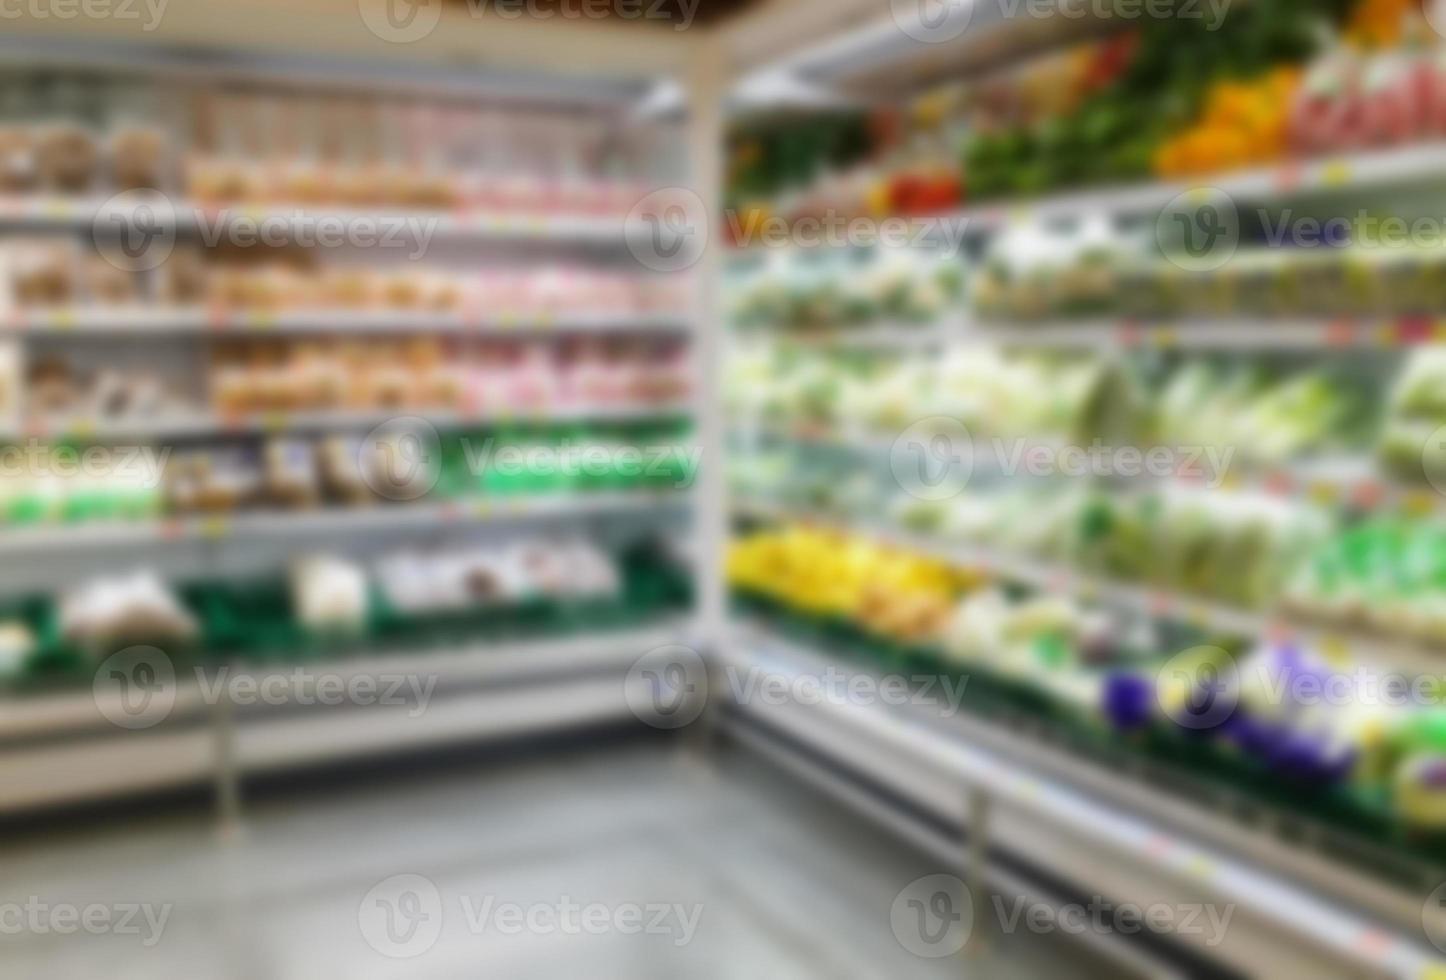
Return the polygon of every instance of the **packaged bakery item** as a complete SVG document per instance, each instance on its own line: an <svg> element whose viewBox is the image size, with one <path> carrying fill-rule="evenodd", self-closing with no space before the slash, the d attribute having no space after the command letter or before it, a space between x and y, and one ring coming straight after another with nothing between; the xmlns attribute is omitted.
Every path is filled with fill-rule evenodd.
<svg viewBox="0 0 1446 980"><path fill-rule="evenodd" d="M300 508L314 505L320 497L320 482L318 477L315 452L309 441L293 438L274 438L267 441L263 451L263 468L262 479L263 493L268 502L276 506L291 508Z"/></svg>
<svg viewBox="0 0 1446 980"><path fill-rule="evenodd" d="M58 617L61 634L69 642L99 654L123 644L153 644L167 646L187 643L195 639L199 632L198 624L173 592L152 571L138 571L131 574L90 580L62 595L58 604Z"/></svg>
<svg viewBox="0 0 1446 980"><path fill-rule="evenodd" d="M20 127L2 127L0 131L0 194L17 194L33 191L36 179L34 141L29 131Z"/></svg>
<svg viewBox="0 0 1446 980"><path fill-rule="evenodd" d="M157 292L159 301L165 305L183 306L200 304L205 301L208 289L207 267L200 250L196 248L177 246L158 269Z"/></svg>
<svg viewBox="0 0 1446 980"><path fill-rule="evenodd" d="M62 124L41 128L36 141L36 164L39 183L44 189L65 194L81 194L91 189L97 167L98 152L94 138L86 131L76 126Z"/></svg>
<svg viewBox="0 0 1446 980"><path fill-rule="evenodd" d="M88 257L84 267L85 287L85 300L91 304L105 306L117 306L133 304L139 300L136 277L131 271L120 268L98 255Z"/></svg>
<svg viewBox="0 0 1446 980"><path fill-rule="evenodd" d="M13 678L22 672L36 648L36 641L33 631L26 625L18 620L0 621L0 679Z"/></svg>
<svg viewBox="0 0 1446 980"><path fill-rule="evenodd" d="M16 307L51 307L64 305L74 302L76 295L75 271L77 262L76 250L70 245L39 240L15 242L6 252L11 294Z"/></svg>
<svg viewBox="0 0 1446 980"><path fill-rule="evenodd" d="M166 144L164 135L158 129L137 126L121 128L114 133L110 142L111 173L114 189L120 191L148 188L159 189L163 187Z"/></svg>
<svg viewBox="0 0 1446 980"><path fill-rule="evenodd" d="M166 470L166 490L168 503L172 510L182 513L229 513L253 503L259 495L262 483L260 466L254 452L235 448L219 448L179 453L172 457Z"/></svg>
<svg viewBox="0 0 1446 980"><path fill-rule="evenodd" d="M290 580L293 608L299 622L310 629L328 631L360 631L365 625L368 609L368 593L365 572L360 566L335 557L313 556L296 562L291 569Z"/></svg>
<svg viewBox="0 0 1446 980"><path fill-rule="evenodd" d="M317 450L317 466L323 491L328 499L346 505L361 505L375 502L376 496L363 473L363 465L372 465L368 456L364 461L364 441L356 436L332 435L323 439Z"/></svg>

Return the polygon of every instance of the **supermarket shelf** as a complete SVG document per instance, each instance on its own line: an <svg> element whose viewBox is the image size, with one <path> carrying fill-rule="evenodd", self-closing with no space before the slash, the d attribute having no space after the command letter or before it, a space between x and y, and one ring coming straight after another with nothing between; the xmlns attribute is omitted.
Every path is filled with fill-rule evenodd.
<svg viewBox="0 0 1446 980"><path fill-rule="evenodd" d="M323 674L345 681L361 676L402 673L437 678L439 688L455 684L512 683L619 667L626 669L643 652L679 639L687 625L684 619L617 634L507 643L483 643L432 652L380 651L360 657L308 663L300 675L294 665L258 669L240 665L228 668L230 676L252 680L289 701L314 686L316 676ZM10 695L0 699L0 745L92 732L116 732L106 717L118 713L120 693L106 689L97 692L88 687L48 693ZM165 724L206 718L209 707L194 673L189 680L178 680L175 703Z"/></svg>
<svg viewBox="0 0 1446 980"><path fill-rule="evenodd" d="M230 677L256 681L278 704L235 706L236 762L243 774L477 738L520 735L605 722L638 722L628 706L624 677L639 655L684 636L686 621L676 620L618 633L503 643L484 643L443 651L416 653L393 651L358 658L261 669L230 668ZM130 731L111 726L91 689L0 699L0 812L207 782L215 776L217 760L216 712L194 677L177 685L175 707L156 728ZM296 697L314 691L319 678L351 679L395 674L435 681L435 698L420 712L416 704L324 706Z"/></svg>
<svg viewBox="0 0 1446 980"><path fill-rule="evenodd" d="M957 821L970 791L982 792L989 801L990 859L1005 853L1053 870L1086 892L1127 901L1145 893L1163 900L1229 902L1239 913L1220 946L1202 951L1252 975L1304 975L1284 968L1320 959L1324 975L1430 977L1446 963L1419 940L1422 895L1397 890L1333 863L1322 854L1286 845L1263 827L1237 823L1137 782L1131 774L1113 770L998 725L922 704L888 705L838 698L815 698L790 703L772 699L743 700L734 709L873 779L898 796L950 822ZM753 625L735 631L723 654L727 668L779 677L788 691L797 677L814 677L845 662L790 644Z"/></svg>
<svg viewBox="0 0 1446 980"><path fill-rule="evenodd" d="M1178 196L1206 187L1224 192L1237 202L1268 201L1315 193L1337 194L1378 187L1439 180L1446 169L1446 143L1434 142L1307 161L1288 161L1281 164L1227 174L1202 176L1190 181L1155 182L1058 193L1035 198L1002 201L966 207L948 216L949 220L980 229L994 228L1013 222L1077 218L1083 214L1137 215L1161 210Z"/></svg>
<svg viewBox="0 0 1446 980"><path fill-rule="evenodd" d="M1419 318L1342 318L1331 321L1316 319L1183 319L1172 322L1139 321L1127 318L1106 318L1009 323L981 321L962 333L960 338L1014 347L1110 352L1137 348L1163 350L1299 351L1314 352L1344 349L1394 349L1440 342L1446 334L1435 321Z"/></svg>
<svg viewBox="0 0 1446 980"><path fill-rule="evenodd" d="M1395 512L1418 518L1446 514L1446 494L1427 485L1404 483L1382 475L1375 461L1365 455L1329 456L1279 465L1235 465L1219 476L1218 489L1225 492L1248 493L1322 507L1348 507L1357 511L1382 513ZM887 460L898 437L878 430L836 430L814 426L786 426L756 423L732 427L729 435L740 443L785 442ZM951 453L963 459L973 454L975 476L995 476L988 468L987 440L978 440L974 445L951 443ZM1185 487L1208 486L1199 474L1180 473L1162 478L1143 474L1133 479L1141 483L1163 480ZM1035 440L1029 445L1057 449L1061 446L1048 440Z"/></svg>
<svg viewBox="0 0 1446 980"><path fill-rule="evenodd" d="M836 30L822 34L826 39L782 60L782 66L809 83L829 86L863 101L899 100L930 87L977 74L1031 55L1099 35L1111 29L1106 5L1069 0L1057 0L1043 17L1037 2L1026 11L1017 6L968 0L932 8L910 4L893 5L890 17L879 16L840 35ZM931 37L927 43L913 37Z"/></svg>
<svg viewBox="0 0 1446 980"><path fill-rule="evenodd" d="M935 823L906 812L859 785L850 775L821 765L813 755L779 738L775 730L745 722L736 715L727 729L728 738L754 754L771 761L790 776L835 798L838 802L940 862L942 867L955 868L965 859L967 842L942 831ZM1086 931L1071 938L1111 961L1123 971L1121 975L1159 980L1182 980L1191 975L1162 957L1137 947L1123 935ZM1042 906L1057 913L1070 903L1053 889L1032 878L996 864L986 867L984 878L995 893L1026 902L1028 907Z"/></svg>
<svg viewBox="0 0 1446 980"><path fill-rule="evenodd" d="M947 321L934 324L887 323L849 328L808 330L784 330L768 328L735 329L731 337L740 345L793 345L810 349L902 353L938 350L950 344L958 335L958 323Z"/></svg>
<svg viewBox="0 0 1446 980"><path fill-rule="evenodd" d="M1066 594L1159 619L1182 623L1202 631L1249 637L1293 638L1353 655L1380 668L1414 674L1440 674L1446 667L1446 651L1409 641L1303 621L1280 611L1251 611L1144 585L1114 581L1064 565L999 552L994 549L953 543L866 521L827 518L756 503L735 504L735 514L752 519L827 527L862 535L893 548L914 552L1056 594Z"/></svg>
<svg viewBox="0 0 1446 980"><path fill-rule="evenodd" d="M8 327L22 335L61 338L115 336L126 337L230 336L234 334L288 334L425 333L509 336L594 334L683 333L689 331L685 316L650 313L607 315L570 314L528 315L487 312L433 312L402 310L311 310L291 312L260 310L221 311L204 307L135 307L62 308L12 313Z"/></svg>
<svg viewBox="0 0 1446 980"><path fill-rule="evenodd" d="M269 204L214 205L174 200L170 206L151 210L144 219L132 218L134 225L161 232L203 230L213 232L238 223L261 226L274 235L310 232L323 222L326 226L349 225L378 229L370 234L380 235L394 228L393 239L407 243L419 233L431 237L505 242L534 241L620 246L625 243L625 215L536 214L463 208L445 211L401 208L310 207ZM101 197L25 196L0 196L0 227L88 229L102 216L119 218L127 213ZM132 208L136 214L146 205L139 198ZM167 196L158 194L157 199L171 201Z"/></svg>
<svg viewBox="0 0 1446 980"><path fill-rule="evenodd" d="M157 543L219 540L230 537L287 539L305 536L519 521L537 519L576 518L619 513L668 513L689 503L689 495L683 491L648 491L501 497L413 504L378 504L371 507L237 513L126 522L100 522L65 525L38 525L0 530L0 555L126 547Z"/></svg>
<svg viewBox="0 0 1446 980"><path fill-rule="evenodd" d="M233 434L365 430L393 420L420 418L439 428L458 428L525 423L553 423L642 421L690 414L691 408L687 401L652 405L590 406L558 412L544 411L532 413L509 411L444 412L402 407L393 410L272 412L225 416L202 411L192 415L138 419L133 421L101 421L86 417L30 418L8 429L0 428L0 438L66 438L93 440L181 438Z"/></svg>

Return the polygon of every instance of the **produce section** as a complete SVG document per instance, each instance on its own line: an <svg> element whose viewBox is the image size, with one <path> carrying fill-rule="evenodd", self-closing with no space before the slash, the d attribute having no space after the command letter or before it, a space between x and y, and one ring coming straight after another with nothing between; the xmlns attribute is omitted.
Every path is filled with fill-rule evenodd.
<svg viewBox="0 0 1446 980"><path fill-rule="evenodd" d="M785 674L791 661L835 665L850 678L912 678L920 691L961 690L964 724L932 702L898 713L901 740L921 754L955 751L954 728L1008 755L1058 754L1048 788L1071 782L1149 808L1171 810L1222 799L1192 830L1348 902L1368 893L1406 930L1446 866L1439 792L1446 630L1440 619L1442 498L1436 408L1440 202L1438 92L1442 41L1420 3L1367 1L1309 5L1261 2L1231 8L1218 26L1169 17L1061 33L1054 48L976 68L945 18L904 28L939 76L931 41L960 54L959 80L867 114L872 150L805 143L763 197L756 179L736 185L737 227L910 216L925 234L907 245L854 240L769 247L758 234L731 255L725 307L733 343L725 392L735 533L728 569L743 645ZM938 303L890 307L869 271L884 267L952 283ZM877 60L856 74L900 84L910 76L904 46L858 42ZM927 207L899 204L891 181L925 172L953 186ZM817 724L815 752L847 728L789 713L794 736ZM801 70L849 77L839 59L824 51ZM1009 18L977 28L981 52L1002 41ZM884 763L859 765L897 791ZM1047 832L1070 835L1077 825L1063 813Z"/></svg>

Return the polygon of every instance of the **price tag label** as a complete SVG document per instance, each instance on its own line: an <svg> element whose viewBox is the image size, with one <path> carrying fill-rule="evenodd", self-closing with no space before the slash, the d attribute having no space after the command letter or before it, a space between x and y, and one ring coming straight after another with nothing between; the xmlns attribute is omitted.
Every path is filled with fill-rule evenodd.
<svg viewBox="0 0 1446 980"><path fill-rule="evenodd" d="M1345 348L1353 346L1355 343L1357 332L1356 326L1348 320L1336 320L1326 328L1325 337L1325 342L1327 346L1335 348Z"/></svg>
<svg viewBox="0 0 1446 980"><path fill-rule="evenodd" d="M482 519L489 519L493 516L494 510L491 501L484 499L475 502L473 509L475 516Z"/></svg>
<svg viewBox="0 0 1446 980"><path fill-rule="evenodd" d="M1294 192L1299 186L1301 182L1301 166L1295 162L1290 162L1279 168L1276 175L1276 185L1279 192L1286 193Z"/></svg>
<svg viewBox="0 0 1446 980"><path fill-rule="evenodd" d="M226 537L230 531L229 520L223 515L212 515L203 519L198 529L201 536L207 539L214 540Z"/></svg>
<svg viewBox="0 0 1446 980"><path fill-rule="evenodd" d="M1151 334L1152 345L1158 350L1169 350L1175 348L1178 344L1178 337L1176 329L1171 326L1161 326L1154 329Z"/></svg>
<svg viewBox="0 0 1446 980"><path fill-rule="evenodd" d="M1433 492L1424 490L1412 490L1403 495L1401 503L1402 509L1409 517L1427 517L1438 508L1439 497Z"/></svg>
<svg viewBox="0 0 1446 980"><path fill-rule="evenodd" d="M69 308L63 308L51 312L47 322L50 328L57 331L68 331L76 325L76 316L74 310Z"/></svg>
<svg viewBox="0 0 1446 980"><path fill-rule="evenodd" d="M1319 637L1318 649L1328 662L1337 666L1347 666L1350 661L1350 646L1344 638L1333 634L1328 634Z"/></svg>
<svg viewBox="0 0 1446 980"><path fill-rule="evenodd" d="M1308 488L1308 498L1316 505L1329 506L1334 504L1339 500L1340 490L1334 483L1318 480L1312 482Z"/></svg>
<svg viewBox="0 0 1446 980"><path fill-rule="evenodd" d="M1352 169L1349 163L1343 160L1334 160L1324 164L1321 170L1320 181L1323 186L1329 188L1339 188L1348 185L1351 181L1353 176Z"/></svg>
<svg viewBox="0 0 1446 980"><path fill-rule="evenodd" d="M1174 848L1174 842L1158 833L1154 833L1145 841L1144 850L1151 858L1162 859Z"/></svg>
<svg viewBox="0 0 1446 980"><path fill-rule="evenodd" d="M1196 855L1189 860L1186 866L1186 873L1197 880L1208 881L1214 877L1216 868L1213 861L1201 855Z"/></svg>
<svg viewBox="0 0 1446 980"><path fill-rule="evenodd" d="M1371 510L1378 508L1384 500L1386 493L1385 487L1379 482L1371 480L1365 480L1355 486L1352 496L1352 503L1360 509Z"/></svg>
<svg viewBox="0 0 1446 980"><path fill-rule="evenodd" d="M1266 492L1276 496L1285 497L1291 495L1294 491L1294 482L1290 474L1284 471L1274 471L1267 475L1263 483Z"/></svg>

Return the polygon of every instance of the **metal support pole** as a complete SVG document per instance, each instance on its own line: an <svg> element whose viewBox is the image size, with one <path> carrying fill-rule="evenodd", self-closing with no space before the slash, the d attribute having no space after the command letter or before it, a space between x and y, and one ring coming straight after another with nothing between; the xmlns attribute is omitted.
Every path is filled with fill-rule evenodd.
<svg viewBox="0 0 1446 980"><path fill-rule="evenodd" d="M965 947L965 955L971 959L977 959L987 951L988 937L984 930L977 928L987 907L988 854L989 840L989 815L990 805L987 792L977 784L966 790L967 820L967 851L965 871L965 880L976 927L971 931L969 940Z"/></svg>
<svg viewBox="0 0 1446 980"><path fill-rule="evenodd" d="M724 340L721 319L720 289L722 261L720 238L723 192L723 99L727 78L722 45L714 38L698 42L686 77L688 189L703 201L708 219L707 238L699 260L688 273L693 277L692 313L697 439L702 452L693 520L697 544L699 634L710 646L722 640L726 617L727 594L723 566L729 520L725 473L725 424L722 414Z"/></svg>
<svg viewBox="0 0 1446 980"><path fill-rule="evenodd" d="M225 685L218 676L216 689L221 693L211 711L214 755L213 764L213 785L218 827L223 839L233 837L240 832L241 815L240 774L236 743L235 707Z"/></svg>
<svg viewBox="0 0 1446 980"><path fill-rule="evenodd" d="M716 654L726 637L727 593L724 563L729 518L725 474L725 425L722 413L724 344L720 313L721 252L719 236L723 195L723 98L728 81L723 46L716 37L699 40L685 76L687 188L702 200L708 220L700 260L686 273L692 276L691 339L694 373L694 416L701 456L693 520L697 617L691 641L708 664L707 707L685 735L685 742L695 758L706 759L715 747L721 686L710 683L718 665Z"/></svg>

